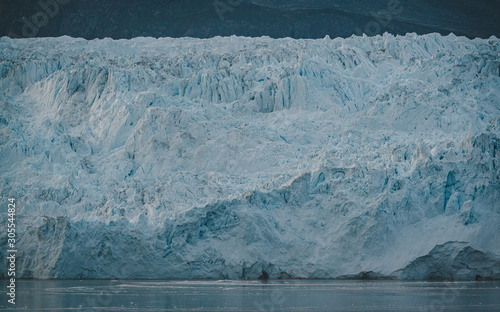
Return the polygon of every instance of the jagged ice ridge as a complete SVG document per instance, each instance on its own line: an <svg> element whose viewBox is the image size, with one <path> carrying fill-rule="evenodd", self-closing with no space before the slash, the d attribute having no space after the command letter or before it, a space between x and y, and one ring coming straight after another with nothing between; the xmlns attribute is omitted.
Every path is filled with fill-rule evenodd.
<svg viewBox="0 0 500 312"><path fill-rule="evenodd" d="M38 39L0 39L0 194L4 204L10 195L18 199L17 223L18 275L26 278L258 278L264 272L272 278L326 278L370 276L409 279L455 279L500 278L500 77L500 41L495 37L471 40L453 35L385 36L308 40L230 37L206 39L137 38L130 40L85 40L66 37ZM0 216L0 241L6 241L6 214ZM6 261L5 248L0 248L0 259Z"/></svg>

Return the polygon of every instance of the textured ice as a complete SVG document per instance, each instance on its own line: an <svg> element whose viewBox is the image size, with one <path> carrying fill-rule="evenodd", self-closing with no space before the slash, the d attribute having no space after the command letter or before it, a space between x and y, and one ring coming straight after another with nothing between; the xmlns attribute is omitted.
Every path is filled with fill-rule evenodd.
<svg viewBox="0 0 500 312"><path fill-rule="evenodd" d="M473 249L464 242L447 242L449 243L437 246L430 251L429 254L418 258L402 270L396 274L400 273L399 277L408 280L467 280L500 279L500 259L496 256Z"/></svg>
<svg viewBox="0 0 500 312"><path fill-rule="evenodd" d="M474 273L451 272L465 266L448 266L455 259L477 269L482 278L498 278L500 246L500 41L496 38L470 40L463 37L410 34L396 37L387 34L383 36L311 40L230 37L206 39L137 38L130 40L85 40L66 37L41 39L0 39L0 194L4 204L9 195L18 198L18 274L26 278L257 278L265 272L271 277L324 278L367 275L419 279L435 277L473 279ZM0 241L6 241L6 214L0 216ZM488 261L470 255L474 250L488 256ZM454 255L462 249L468 254L458 258ZM6 260L4 247L0 248L0 259ZM433 275L424 269L445 272Z"/></svg>

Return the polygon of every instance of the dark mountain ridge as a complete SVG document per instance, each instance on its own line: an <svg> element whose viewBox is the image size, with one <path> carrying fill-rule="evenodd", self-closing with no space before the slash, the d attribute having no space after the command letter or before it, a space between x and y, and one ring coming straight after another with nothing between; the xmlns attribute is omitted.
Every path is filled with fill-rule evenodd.
<svg viewBox="0 0 500 312"><path fill-rule="evenodd" d="M86 0L43 0L39 1L23 0L1 0L0 5L0 35L14 37L55 37L65 35L89 39L109 37L114 38L129 38L141 36L162 37L193 37L204 38L233 35L255 37L261 36L303 38L344 37L363 34L374 35L389 32L395 34L405 34L412 31L421 34L435 32L446 35L451 32L471 38L478 37L487 38L493 35L500 36L500 1L486 0L477 1L465 0L444 3L440 1L427 1L391 0L383 1L363 0L354 2L350 1L320 1L308 2L297 0L293 1L221 0L208 1L204 0L175 1L147 0L138 1Z"/></svg>

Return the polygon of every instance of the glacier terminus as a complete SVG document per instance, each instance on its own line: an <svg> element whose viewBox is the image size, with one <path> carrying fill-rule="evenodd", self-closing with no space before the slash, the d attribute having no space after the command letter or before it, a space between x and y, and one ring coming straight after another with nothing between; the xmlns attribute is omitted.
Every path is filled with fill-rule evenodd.
<svg viewBox="0 0 500 312"><path fill-rule="evenodd" d="M475 39L439 34L395 36L386 34L332 39L283 39L235 37L193 38L149 38L88 40L68 37L20 39L0 38L0 195L4 204L10 196L17 198L17 272L20 278L101 278L202 279L309 278L392 278L406 280L475 280L500 279L500 39ZM7 215L0 215L0 241L7 241ZM6 268L7 252L2 246L0 256Z"/></svg>

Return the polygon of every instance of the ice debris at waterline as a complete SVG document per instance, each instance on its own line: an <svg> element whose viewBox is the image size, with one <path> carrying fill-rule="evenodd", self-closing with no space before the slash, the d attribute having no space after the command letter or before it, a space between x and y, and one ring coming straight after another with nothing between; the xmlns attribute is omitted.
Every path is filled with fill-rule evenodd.
<svg viewBox="0 0 500 312"><path fill-rule="evenodd" d="M496 37L471 40L453 35L385 36L310 40L227 37L202 40L189 38L174 39L86 40L67 37L17 40L0 38L0 108L0 192L5 207L7 196L17 197L18 275L27 278L229 278L234 279L281 278L391 277L405 279L488 279L500 276L500 43ZM6 242L6 213L0 216L0 241ZM6 251L2 246L0 258L6 262Z"/></svg>

